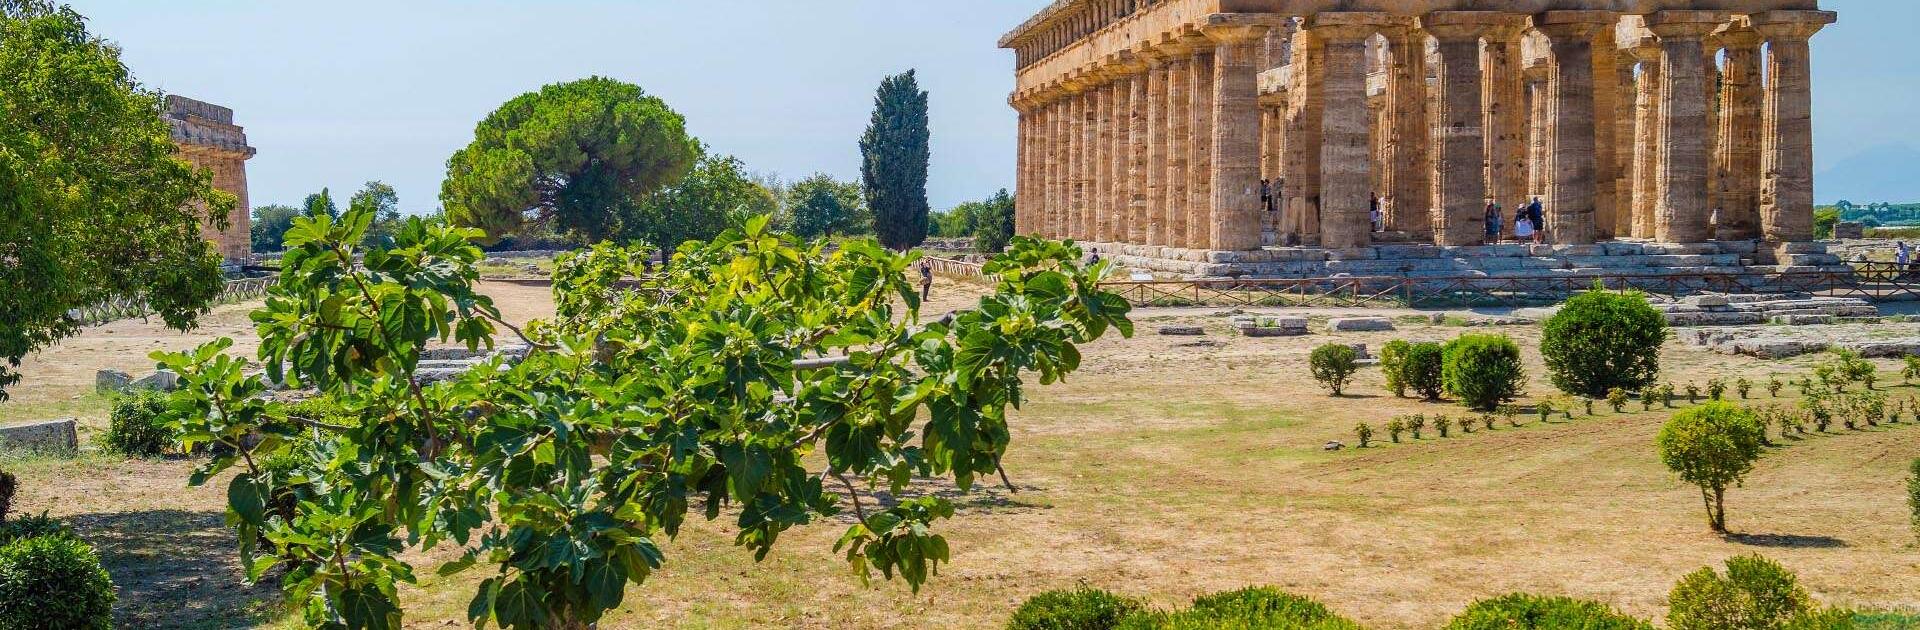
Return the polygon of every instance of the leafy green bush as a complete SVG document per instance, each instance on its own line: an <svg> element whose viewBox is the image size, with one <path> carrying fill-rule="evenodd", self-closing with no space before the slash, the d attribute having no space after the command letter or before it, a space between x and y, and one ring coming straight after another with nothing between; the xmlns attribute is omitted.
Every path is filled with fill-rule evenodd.
<svg viewBox="0 0 1920 630"><path fill-rule="evenodd" d="M1684 480L1700 487L1712 531L1726 533L1724 498L1727 487L1740 485L1761 455L1765 439L1765 429L1750 412L1727 403L1711 402L1676 414L1663 428L1655 440L1663 462Z"/></svg>
<svg viewBox="0 0 1920 630"><path fill-rule="evenodd" d="M114 400L110 413L108 430L101 437L107 450L134 457L151 457L165 454L175 444L174 430L168 426L165 417L167 409L166 397L150 390L139 390L121 396Z"/></svg>
<svg viewBox="0 0 1920 630"><path fill-rule="evenodd" d="M1139 601L1102 590L1082 586L1076 589L1047 591L1028 598L1014 613L1007 626L1009 630L1109 630L1117 626L1123 619L1144 609Z"/></svg>
<svg viewBox="0 0 1920 630"><path fill-rule="evenodd" d="M0 545L20 539L39 537L68 535L70 531L66 525L57 519L42 515L28 516L11 520L0 524Z"/></svg>
<svg viewBox="0 0 1920 630"><path fill-rule="evenodd" d="M1519 347L1505 335L1467 334L1444 345L1443 378L1446 390L1470 408L1479 411L1492 411L1500 404L1515 399L1524 385L1525 375Z"/></svg>
<svg viewBox="0 0 1920 630"><path fill-rule="evenodd" d="M1399 417L1395 417L1387 423L1386 428L1393 443L1400 443L1402 434L1406 432L1407 428L1407 424L1403 418Z"/></svg>
<svg viewBox="0 0 1920 630"><path fill-rule="evenodd" d="M1601 603L1568 598L1522 594L1511 594L1476 602L1451 620L1445 630L1554 630L1575 628L1585 630L1653 630L1650 623L1621 613Z"/></svg>
<svg viewBox="0 0 1920 630"><path fill-rule="evenodd" d="M1643 294L1619 294L1597 289L1571 298L1545 323L1541 346L1552 384L1564 392L1600 398L1613 388L1637 390L1654 383L1659 373L1659 351L1666 338L1667 323L1664 315L1652 308Z"/></svg>
<svg viewBox="0 0 1920 630"><path fill-rule="evenodd" d="M1444 380L1444 349L1441 344L1433 342L1413 343L1407 350L1400 369L1400 376L1408 388L1417 393L1424 399L1430 401L1438 400L1445 391Z"/></svg>
<svg viewBox="0 0 1920 630"><path fill-rule="evenodd" d="M1618 387L1614 387L1607 392L1606 398L1609 404L1613 409L1615 413L1622 413L1625 407L1631 399L1630 394L1624 389Z"/></svg>
<svg viewBox="0 0 1920 630"><path fill-rule="evenodd" d="M1718 630L1835 629L1852 627L1852 613L1838 609L1822 610L1816 605L1792 572L1772 561L1757 555L1732 557L1726 561L1726 572L1723 576L1708 566L1681 578L1669 596L1668 627L1672 630Z"/></svg>
<svg viewBox="0 0 1920 630"><path fill-rule="evenodd" d="M15 540L0 546L0 628L59 628L65 630L105 630L112 627L112 606L116 598L113 585L90 545L71 536L42 536Z"/></svg>
<svg viewBox="0 0 1920 630"><path fill-rule="evenodd" d="M1393 392L1396 397L1405 397L1408 387L1403 377L1405 354L1411 347L1411 343L1404 340L1394 340L1387 343L1381 350L1379 362L1385 381L1387 389Z"/></svg>
<svg viewBox="0 0 1920 630"><path fill-rule="evenodd" d="M1191 608L1185 611L1144 613L1130 617L1117 626L1122 630L1358 630L1360 626L1331 612L1324 606L1308 598L1290 594L1268 587L1260 587L1215 594L1197 598Z"/></svg>
<svg viewBox="0 0 1920 630"><path fill-rule="evenodd" d="M1314 379L1336 396L1342 395L1344 389L1358 369L1358 354L1351 346L1340 344L1328 344L1319 347L1312 351L1309 360L1310 371Z"/></svg>
<svg viewBox="0 0 1920 630"><path fill-rule="evenodd" d="M1907 481L1908 502L1911 514L1911 522L1916 538L1920 538L1920 458L1916 458L1911 464L1911 473Z"/></svg>
<svg viewBox="0 0 1920 630"><path fill-rule="evenodd" d="M1372 427L1366 423L1361 423L1356 426L1356 436L1358 439L1358 444L1360 448L1370 448L1374 432Z"/></svg>
<svg viewBox="0 0 1920 630"><path fill-rule="evenodd" d="M12 502L17 490L17 478L4 470L0 470L0 524L4 524L11 510Z"/></svg>

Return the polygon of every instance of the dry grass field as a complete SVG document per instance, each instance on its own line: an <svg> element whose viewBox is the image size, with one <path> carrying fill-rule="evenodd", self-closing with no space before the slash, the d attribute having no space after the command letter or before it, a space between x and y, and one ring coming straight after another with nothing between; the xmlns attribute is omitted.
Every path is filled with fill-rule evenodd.
<svg viewBox="0 0 1920 630"><path fill-rule="evenodd" d="M1669 410L1611 412L1511 426L1360 450L1323 451L1329 439L1354 443L1353 426L1370 422L1383 442L1388 418L1411 413L1465 415L1461 408L1396 399L1383 390L1378 370L1364 370L1346 398L1330 398L1306 376L1305 359L1312 346L1336 340L1380 346L1391 339L1445 340L1465 328L1403 323L1400 331L1254 340L1233 335L1217 308L1137 311L1137 338L1102 340L1087 349L1084 369L1065 384L1037 390L1014 424L1015 442L1006 464L1018 491L988 486L960 499L961 512L946 528L955 559L917 596L898 582L861 586L830 548L847 523L822 523L792 532L764 563L734 547L727 522L699 524L665 547L669 563L602 628L994 628L1029 594L1084 583L1174 606L1197 594L1263 583L1320 599L1339 612L1375 628L1433 628L1477 598L1518 590L1604 600L1641 617L1658 618L1670 586L1683 574L1738 554L1761 552L1795 570L1818 599L1834 604L1907 611L1920 610L1920 552L1908 523L1902 488L1907 463L1920 454L1920 426L1905 424L1790 440L1769 452L1747 483L1728 498L1733 538L1708 533L1697 492L1664 470L1651 444ZM0 464L22 475L21 510L65 516L100 547L121 590L123 625L142 629L282 626L274 588L241 586L217 488L186 489L190 461L129 461L91 453L72 458L10 457ZM148 351L187 347L218 334L248 338L243 306L219 309L200 332L182 336L136 320L95 329L30 358L13 402L0 404L0 423L61 415L80 415L92 433L104 425L105 401L89 393L95 368L149 369ZM1674 342L1663 356L1672 382L1804 374L1816 358L1774 362L1720 356ZM411 626L462 628L471 582L442 583L423 570L423 584L406 592ZM494 284L487 287L515 320L550 313L543 289ZM1533 394L1550 394L1537 353L1538 326L1500 328L1527 349ZM1152 330L1166 323L1202 324L1205 338L1160 337ZM935 310L966 306L968 288L941 284ZM1883 362L1882 388L1899 397L1919 397Z"/></svg>

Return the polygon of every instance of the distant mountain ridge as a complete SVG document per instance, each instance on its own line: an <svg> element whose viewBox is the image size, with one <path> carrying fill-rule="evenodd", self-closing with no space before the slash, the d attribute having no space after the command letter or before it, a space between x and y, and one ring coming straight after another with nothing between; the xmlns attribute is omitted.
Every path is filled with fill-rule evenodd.
<svg viewBox="0 0 1920 630"><path fill-rule="evenodd" d="M1883 202L1899 204L1920 201L1920 150L1904 144L1886 144L1867 149L1848 157L1829 168L1816 173L1814 185L1817 203L1828 206L1844 199L1858 205Z"/></svg>

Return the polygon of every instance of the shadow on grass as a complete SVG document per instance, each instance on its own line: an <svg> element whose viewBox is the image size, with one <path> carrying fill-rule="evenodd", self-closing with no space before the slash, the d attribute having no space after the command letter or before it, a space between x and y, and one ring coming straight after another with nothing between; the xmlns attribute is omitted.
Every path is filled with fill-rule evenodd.
<svg viewBox="0 0 1920 630"><path fill-rule="evenodd" d="M120 627L202 629L252 628L276 616L281 595L275 583L247 587L238 562L234 533L224 525L223 515L212 511L152 510L146 511L73 515L65 519L80 535L94 545L117 588L116 621Z"/></svg>
<svg viewBox="0 0 1920 630"><path fill-rule="evenodd" d="M1749 546L1775 548L1812 548L1823 549L1848 547L1847 543L1839 539L1827 536L1814 536L1783 534L1730 534L1725 537L1728 541Z"/></svg>

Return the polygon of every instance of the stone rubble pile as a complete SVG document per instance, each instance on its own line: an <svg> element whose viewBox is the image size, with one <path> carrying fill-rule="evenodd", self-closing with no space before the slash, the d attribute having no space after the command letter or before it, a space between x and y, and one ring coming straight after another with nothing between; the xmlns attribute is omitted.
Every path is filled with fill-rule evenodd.
<svg viewBox="0 0 1920 630"><path fill-rule="evenodd" d="M1837 348L1851 350L1870 358L1895 358L1920 354L1920 328L1908 327L1893 331L1883 327L1818 325L1809 326L1717 328L1686 331L1680 336L1683 340L1721 354L1750 356L1767 359L1779 359L1822 352ZM1889 332L1905 336L1889 336Z"/></svg>
<svg viewBox="0 0 1920 630"><path fill-rule="evenodd" d="M1772 323L1791 325L1803 325L1878 321L1881 314L1878 308L1866 300L1854 298L1819 297L1802 294L1729 295L1706 294L1675 301L1655 301L1652 306L1665 315L1670 325L1679 327L1728 326L1753 326ZM1558 307L1515 310L1514 316L1544 321L1558 311Z"/></svg>

